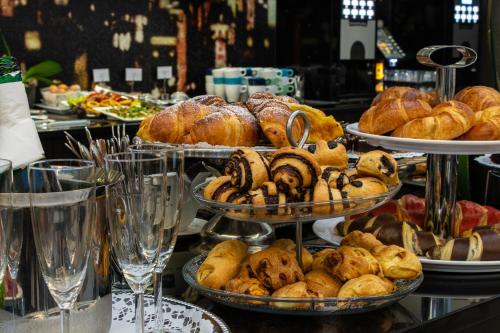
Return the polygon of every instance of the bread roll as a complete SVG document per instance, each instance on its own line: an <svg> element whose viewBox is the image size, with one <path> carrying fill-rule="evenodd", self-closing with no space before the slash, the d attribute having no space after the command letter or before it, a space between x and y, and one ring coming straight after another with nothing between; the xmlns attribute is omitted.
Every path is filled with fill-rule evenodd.
<svg viewBox="0 0 500 333"><path fill-rule="evenodd" d="M371 250L372 255L377 259L381 266L385 277L393 279L415 279L422 274L422 266L419 259L414 253L395 245L390 245L388 246L382 245L376 247Z"/></svg>
<svg viewBox="0 0 500 333"><path fill-rule="evenodd" d="M433 113L431 106L426 102L422 100L389 99L369 108L369 109L362 114L359 123L359 129L363 132L373 134L385 134L392 131L402 125L413 119L425 117L432 115Z"/></svg>
<svg viewBox="0 0 500 333"><path fill-rule="evenodd" d="M474 123L474 114L470 107L463 103L456 101L449 101L440 104L435 107L433 116L415 119L397 128L392 134L392 136L399 137L420 139L443 140L450 140L458 137L465 133L471 128Z"/></svg>
<svg viewBox="0 0 500 333"><path fill-rule="evenodd" d="M480 111L493 106L500 106L500 93L496 90L492 88L485 86L474 86L470 87L467 87L463 89L456 94L454 98L456 100L464 103L471 107L474 112Z"/></svg>
<svg viewBox="0 0 500 333"><path fill-rule="evenodd" d="M247 245L241 241L235 240L229 240L218 244L208 253L207 257L196 273L196 278L197 282L204 286L215 289L220 289L224 287L228 281L235 277L240 270L240 265L247 253Z"/></svg>

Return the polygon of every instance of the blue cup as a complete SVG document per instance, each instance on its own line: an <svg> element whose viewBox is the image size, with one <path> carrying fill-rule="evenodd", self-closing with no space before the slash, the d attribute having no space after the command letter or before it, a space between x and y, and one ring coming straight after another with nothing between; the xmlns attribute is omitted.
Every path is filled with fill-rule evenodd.
<svg viewBox="0 0 500 333"><path fill-rule="evenodd" d="M284 77L292 77L294 74L294 70L289 68L282 68L278 70L281 72L281 76Z"/></svg>

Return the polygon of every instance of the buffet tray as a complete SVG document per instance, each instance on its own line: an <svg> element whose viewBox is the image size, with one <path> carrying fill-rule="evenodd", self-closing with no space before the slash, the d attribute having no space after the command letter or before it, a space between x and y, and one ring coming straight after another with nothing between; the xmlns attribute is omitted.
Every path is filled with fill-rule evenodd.
<svg viewBox="0 0 500 333"><path fill-rule="evenodd" d="M419 258L422 264L424 271L455 273L465 273L470 274L500 272L500 261L465 261L443 260L435 260L420 256ZM336 218L316 221L312 227L314 233L320 238L334 245L339 245L344 237L336 232L336 225L345 219L341 217Z"/></svg>
<svg viewBox="0 0 500 333"><path fill-rule="evenodd" d="M397 290L389 295L365 297L341 298L332 297L314 298L302 298L270 296L256 296L243 294L208 288L196 282L196 272L206 258L207 254L202 254L192 259L183 266L183 276L185 280L189 285L200 293L216 302L232 307L244 310L268 313L291 315L315 316L318 315L336 315L362 313L376 310L394 303L400 300L416 290L423 280L423 274L414 280L396 280L395 283ZM307 247L313 253L321 248ZM279 301L280 307L271 304Z"/></svg>
<svg viewBox="0 0 500 333"><path fill-rule="evenodd" d="M320 202L301 202L281 204L273 204L258 206L250 204L235 204L205 199L203 196L203 190L210 180L208 180L194 187L193 194L196 200L210 211L235 220L270 223L303 222L329 218L338 216L355 215L371 210L381 205L394 196L400 189L403 183L400 183L396 186L390 187L388 192L365 197L357 197L345 199ZM334 206L343 207L342 211L335 209L323 214L314 213L312 208L324 208Z"/></svg>
<svg viewBox="0 0 500 333"><path fill-rule="evenodd" d="M500 149L500 141L473 141L451 140L439 140L417 139L403 138L381 135L377 135L365 133L359 130L358 123L348 124L345 131L365 139L370 145L383 147L387 149L401 150L426 153L439 154L473 155L498 152Z"/></svg>

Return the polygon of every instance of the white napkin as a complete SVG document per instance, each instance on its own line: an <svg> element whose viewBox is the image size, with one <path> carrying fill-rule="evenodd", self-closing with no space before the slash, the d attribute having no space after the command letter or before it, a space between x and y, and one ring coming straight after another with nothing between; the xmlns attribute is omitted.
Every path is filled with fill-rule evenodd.
<svg viewBox="0 0 500 333"><path fill-rule="evenodd" d="M30 112L25 88L22 82L9 82L0 84L0 158L11 160L14 168L15 169L25 166L30 163L44 157L44 153L34 121L30 118Z"/></svg>

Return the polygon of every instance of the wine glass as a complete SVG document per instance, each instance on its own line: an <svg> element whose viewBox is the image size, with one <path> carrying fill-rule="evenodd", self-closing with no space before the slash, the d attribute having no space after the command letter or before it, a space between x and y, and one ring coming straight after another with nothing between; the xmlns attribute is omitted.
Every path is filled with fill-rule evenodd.
<svg viewBox="0 0 500 333"><path fill-rule="evenodd" d="M3 282L5 271L8 264L7 247L7 241L4 227L9 225L12 218L12 200L11 196L12 180L12 164L10 160L0 159L0 284Z"/></svg>
<svg viewBox="0 0 500 333"><path fill-rule="evenodd" d="M133 152L152 152L150 153L160 152L165 154L167 158L167 193L165 206L167 208L165 212L163 237L159 255L154 267L154 291L155 313L155 331L163 331L164 320L163 319L162 274L173 252L177 238L180 221L181 209L181 203L183 202L184 182L184 150L181 148L164 144L138 144L129 146L129 150Z"/></svg>
<svg viewBox="0 0 500 333"><path fill-rule="evenodd" d="M36 251L44 280L61 313L61 332L65 333L69 332L69 311L73 306L81 289L85 277L91 246L91 234L95 218L95 186L96 180L95 165L93 161L77 160L45 160L29 164L28 172L30 191L30 197L31 215Z"/></svg>
<svg viewBox="0 0 500 333"><path fill-rule="evenodd" d="M112 247L119 265L127 282L135 294L136 332L144 332L144 292L151 281L155 265L158 258L163 237L164 221L166 209L167 185L168 173L166 155L160 152L125 152L105 155L105 168L108 187L106 188L108 216L110 227Z"/></svg>

